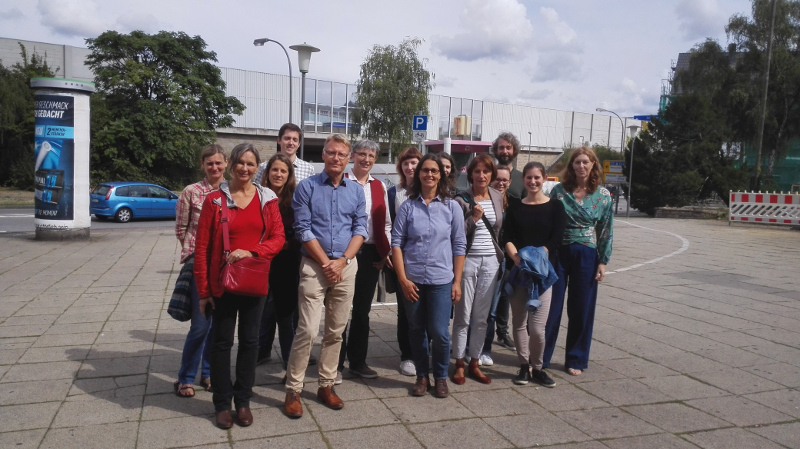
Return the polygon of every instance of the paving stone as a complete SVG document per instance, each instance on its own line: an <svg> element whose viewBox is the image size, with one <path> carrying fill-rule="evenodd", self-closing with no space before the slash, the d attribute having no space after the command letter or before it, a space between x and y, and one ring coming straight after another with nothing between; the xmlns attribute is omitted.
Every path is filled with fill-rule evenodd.
<svg viewBox="0 0 800 449"><path fill-rule="evenodd" d="M61 405L61 402L45 402L45 403L10 405L2 407L3 419L3 431L6 432L43 428L47 428Z"/></svg>
<svg viewBox="0 0 800 449"><path fill-rule="evenodd" d="M405 423L414 423L467 418L471 418L476 416L466 408L451 397L440 399L429 394L423 397L389 398L383 400L384 404L399 418Z"/></svg>
<svg viewBox="0 0 800 449"><path fill-rule="evenodd" d="M596 439L607 438L615 438L658 433L659 429L616 407L610 407L588 410L584 410L560 412L555 415L591 437Z"/></svg>
<svg viewBox="0 0 800 449"><path fill-rule="evenodd" d="M127 375L143 373L147 372L150 361L150 357L145 356L133 357L118 357L86 360L78 373L78 378L101 377Z"/></svg>
<svg viewBox="0 0 800 449"><path fill-rule="evenodd" d="M31 348L27 350L23 356L19 359L17 363L37 363L61 361L79 361L84 359L89 351L89 348L85 346L58 346L60 347L37 348Z"/></svg>
<svg viewBox="0 0 800 449"><path fill-rule="evenodd" d="M563 383L554 388L544 388L531 383L527 385L514 387L518 392L531 399L549 411L560 411L606 407L611 404L588 393L579 386L575 386Z"/></svg>
<svg viewBox="0 0 800 449"><path fill-rule="evenodd" d="M767 439L743 429L739 428L724 429L683 435L687 440L705 449L727 449L731 448L744 449L777 449L781 447Z"/></svg>
<svg viewBox="0 0 800 449"><path fill-rule="evenodd" d="M677 403L667 403L663 404L653 404L623 407L624 410L670 433L680 433L719 428L729 427L728 423L713 416L698 410L693 409L685 405Z"/></svg>
<svg viewBox="0 0 800 449"><path fill-rule="evenodd" d="M483 420L517 447L525 447L570 442L577 442L586 441L592 439L585 433L580 431L554 415L547 413L539 413L532 415L523 415L489 418Z"/></svg>
<svg viewBox="0 0 800 449"><path fill-rule="evenodd" d="M295 449L300 447L310 449L329 449L319 432L308 432L294 435L272 437L268 437L257 439L237 441L233 441L233 448L238 449L261 449L267 447L271 449ZM358 447L349 445L342 446L333 446L334 448L338 447L347 448Z"/></svg>
<svg viewBox="0 0 800 449"><path fill-rule="evenodd" d="M739 369L733 368L723 370L718 370L693 373L692 376L702 381L734 394L744 394L775 390L783 388L781 385Z"/></svg>
<svg viewBox="0 0 800 449"><path fill-rule="evenodd" d="M331 431L325 432L325 436L332 448L343 448L348 449L362 447L366 448L375 445L375 442L380 442L380 449L412 449L417 448L422 449L423 447L407 427L401 425L388 425L384 426L380 426L350 429L338 431ZM235 449L239 449L239 446L234 445Z"/></svg>
<svg viewBox="0 0 800 449"><path fill-rule="evenodd" d="M214 416L213 411L206 416L188 417L141 422L139 429L137 445L144 448L153 449L176 447L196 447L207 444L224 443L228 441L228 431L217 428L214 422ZM261 427L255 425L248 428L256 431Z"/></svg>
<svg viewBox="0 0 800 449"><path fill-rule="evenodd" d="M652 435L631 437L602 441L606 446L613 449L634 449L647 448L670 449L696 449L696 446L684 440L677 436L670 434L658 434Z"/></svg>
<svg viewBox="0 0 800 449"><path fill-rule="evenodd" d="M761 425L789 421L794 419L790 416L779 412L768 407L738 396L725 396L727 397L707 398L699 400L687 401L688 405L698 408L738 426L748 426Z"/></svg>
<svg viewBox="0 0 800 449"><path fill-rule="evenodd" d="M409 425L410 429L425 447L464 449L503 448L511 444L499 433L493 429L482 420L478 419L462 420Z"/></svg>
<svg viewBox="0 0 800 449"><path fill-rule="evenodd" d="M2 382L14 382L27 381L74 378L81 364L79 361L64 361L60 362L20 364L12 366L3 377Z"/></svg>
<svg viewBox="0 0 800 449"><path fill-rule="evenodd" d="M283 407L264 407L252 409L254 424L245 428L235 425L230 431L232 441L240 441L248 439L271 437L282 435L292 435L315 431L320 431L313 416L308 411L309 400L304 400L304 416L298 419L293 419L286 417L283 413ZM213 425L213 408L211 411L211 422Z"/></svg>
<svg viewBox="0 0 800 449"><path fill-rule="evenodd" d="M612 370L628 378L636 379L646 377L650 377L674 375L678 373L664 366L639 358L627 357L628 358L617 359L600 363ZM594 352L594 344L593 346L592 353Z"/></svg>
<svg viewBox="0 0 800 449"><path fill-rule="evenodd" d="M134 422L74 427L60 429L56 428L50 429L42 442L41 449L66 449L73 448L77 449L136 448L138 423Z"/></svg>
<svg viewBox="0 0 800 449"><path fill-rule="evenodd" d="M384 403L377 399L354 401L345 401L345 407L340 410L332 410L320 403L315 401L308 401L307 406L308 411L313 415L315 420L322 431L338 430L350 428L385 425L398 423L401 421L387 407Z"/></svg>
<svg viewBox="0 0 800 449"><path fill-rule="evenodd" d="M743 396L746 398L764 405L796 418L800 418L800 391L792 389L784 389L775 391L754 394Z"/></svg>
<svg viewBox="0 0 800 449"><path fill-rule="evenodd" d="M581 387L590 393L614 405L623 405L640 404L667 401L671 399L668 396L640 382L630 379L622 379L609 381L585 383L581 384Z"/></svg>
<svg viewBox="0 0 800 449"><path fill-rule="evenodd" d="M796 447L800 446L800 422L791 422L793 423L779 424L750 428L749 430L766 438L774 442L790 447Z"/></svg>
<svg viewBox="0 0 800 449"><path fill-rule="evenodd" d="M546 413L545 409L538 405L525 395L521 394L518 390L509 388L487 391L478 391L466 393L452 393L453 397L477 416L488 417L514 415L532 415L538 413Z"/></svg>
<svg viewBox="0 0 800 449"><path fill-rule="evenodd" d="M37 381L6 383L0 384L0 404L6 405L19 404L27 404L41 402L50 402L61 401L66 397L72 383L70 379L61 379L57 380Z"/></svg>
<svg viewBox="0 0 800 449"><path fill-rule="evenodd" d="M655 377L638 379L639 381L675 399L682 400L720 396L729 394L724 391L696 380L684 375L677 376Z"/></svg>
<svg viewBox="0 0 800 449"><path fill-rule="evenodd" d="M28 430L24 431L6 432L7 431L0 432L0 447L19 449L35 449L40 447L40 443L48 429L42 428L43 429Z"/></svg>
<svg viewBox="0 0 800 449"><path fill-rule="evenodd" d="M60 334L46 334L38 337L32 347L36 348L53 347L76 346L74 345L89 347L94 343L98 335L96 332L86 332L88 333L70 334L67 336Z"/></svg>
<svg viewBox="0 0 800 449"><path fill-rule="evenodd" d="M800 367L784 363L773 363L743 368L744 370L756 375L788 387L800 387Z"/></svg>
<svg viewBox="0 0 800 449"><path fill-rule="evenodd" d="M76 401L64 402L51 426L55 428L60 428L123 422L137 421L140 415L143 397L135 397L114 398L110 400L101 397L100 400Z"/></svg>

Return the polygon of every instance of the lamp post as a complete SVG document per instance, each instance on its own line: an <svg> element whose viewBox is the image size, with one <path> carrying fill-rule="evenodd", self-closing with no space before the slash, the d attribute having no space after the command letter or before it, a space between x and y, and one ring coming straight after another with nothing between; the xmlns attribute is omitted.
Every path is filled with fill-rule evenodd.
<svg viewBox="0 0 800 449"><path fill-rule="evenodd" d="M321 50L308 44L304 43L303 44L293 45L289 48L298 52L298 65L302 80L301 85L301 122L300 126L303 130L305 122L304 116L305 100L305 89L306 75L309 69L311 54L314 52L318 52ZM300 152L300 159L304 161L304 133L301 133Z"/></svg>
<svg viewBox="0 0 800 449"><path fill-rule="evenodd" d="M289 118L288 123L292 123L292 71L291 62L288 53L286 49L280 42L267 38L262 38L254 40L253 45L256 46L264 46L265 43L269 42L273 42L279 45L283 50L286 55L289 68Z"/></svg>
<svg viewBox="0 0 800 449"><path fill-rule="evenodd" d="M622 137L621 136L620 150L621 156L624 152L624 149L625 131L624 123L622 119L618 114L613 111L602 108L596 108L597 113L598 112L605 112L610 113L614 115L620 120Z"/></svg>
<svg viewBox="0 0 800 449"><path fill-rule="evenodd" d="M633 162L633 158L635 142L635 136L640 126L634 125L627 127L630 131L632 139L631 150L631 155L629 171L629 176L628 180L629 186L627 207L626 214L626 218L628 218L631 206L632 198L632 182Z"/></svg>

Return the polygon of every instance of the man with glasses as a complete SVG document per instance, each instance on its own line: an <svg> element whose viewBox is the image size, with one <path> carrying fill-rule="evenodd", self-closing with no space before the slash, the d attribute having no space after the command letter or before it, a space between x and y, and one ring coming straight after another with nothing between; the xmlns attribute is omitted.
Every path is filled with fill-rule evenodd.
<svg viewBox="0 0 800 449"><path fill-rule="evenodd" d="M370 171L374 166L380 150L378 144L370 140L362 140L354 144L351 155L353 163L352 170L346 176L362 186L366 201L367 229L367 237L356 256L358 264L353 301L352 316L349 327L349 338L345 329L339 360L337 383L341 383L341 373L346 358L349 362L349 371L359 377L371 379L377 377L378 373L367 366L366 361L369 333L369 314L380 272L387 261L390 252L391 222L388 212L388 195L384 184L370 175Z"/></svg>
<svg viewBox="0 0 800 449"><path fill-rule="evenodd" d="M302 391L311 348L318 334L323 306L325 310L324 333L318 363L319 380L318 399L328 407L337 410L345 406L335 392L334 388L342 339L353 299L358 262L355 257L368 234L364 189L356 182L343 176L350 153L350 141L340 133L327 137L322 153L324 168L322 173L307 178L298 184L292 204L295 215L294 231L302 243L298 303L299 320L288 363L286 384L285 413L292 418L300 418L303 413L299 395Z"/></svg>

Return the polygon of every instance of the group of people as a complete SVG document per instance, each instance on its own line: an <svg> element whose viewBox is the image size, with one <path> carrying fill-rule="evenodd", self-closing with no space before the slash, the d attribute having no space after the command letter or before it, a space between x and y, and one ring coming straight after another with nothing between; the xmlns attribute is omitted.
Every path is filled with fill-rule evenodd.
<svg viewBox="0 0 800 449"><path fill-rule="evenodd" d="M194 383L200 366L200 384L213 393L217 426L226 429L234 424L233 406L239 426L253 424L250 403L258 360L269 354L277 327L282 362L286 370L284 413L294 419L304 415L300 396L313 345L322 321L323 335L318 360L318 400L333 410L345 406L335 390L347 362L350 373L368 379L379 375L366 364L370 329L369 316L376 286L382 273L396 286L398 309L397 333L401 373L417 377L410 394L448 397L448 382L463 384L468 377L484 384L492 381L480 367L490 366L496 323L498 344L516 349L521 370L513 382L523 385L532 381L551 388L556 382L545 372L555 349L567 289L568 326L564 369L571 375L579 375L588 365L598 281L602 281L611 252L612 214L610 193L599 185L602 173L593 150L583 147L572 151L561 184L545 195L546 167L531 161L520 172L512 166L520 150L519 140L510 133L503 133L493 143L492 154L477 154L465 169L469 189L455 192L456 163L448 154L423 154L412 146L401 153L397 160L398 184L389 188L369 174L381 152L377 143L365 139L352 144L339 133L327 137L322 153L324 170L316 175L313 166L295 156L303 131L292 123L279 129L278 152L263 164L253 144L236 145L228 159L218 145L209 145L200 156L205 179L184 189L177 207L176 234L182 245L181 260L193 279L193 311L175 390L180 397L194 397ZM271 260L267 297L242 296L225 290L218 279L223 266L251 257ZM237 319L239 345L233 382L230 361ZM514 340L508 334L508 309ZM224 208L229 216L223 234ZM451 356L456 364L449 376ZM224 180L226 166L231 180Z"/></svg>

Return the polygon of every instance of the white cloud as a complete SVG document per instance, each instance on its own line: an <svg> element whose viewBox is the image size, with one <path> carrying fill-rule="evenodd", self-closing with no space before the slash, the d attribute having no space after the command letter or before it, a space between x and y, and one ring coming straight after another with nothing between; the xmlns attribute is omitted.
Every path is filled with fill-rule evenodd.
<svg viewBox="0 0 800 449"><path fill-rule="evenodd" d="M682 32L685 40L695 40L718 35L723 28L726 22L726 17L719 7L718 0L681 0L675 7L675 12L679 21L679 28Z"/></svg>
<svg viewBox="0 0 800 449"><path fill-rule="evenodd" d="M461 14L461 22L466 31L452 36L432 36L432 47L434 51L450 59L465 61L475 61L483 58L504 61L524 56L530 46L533 36L533 26L528 19L525 6L516 0L468 0Z"/></svg>
<svg viewBox="0 0 800 449"><path fill-rule="evenodd" d="M115 29L121 32L130 32L136 30L140 30L150 34L155 33L161 30L164 26L152 14L132 11L127 11L117 18Z"/></svg>
<svg viewBox="0 0 800 449"><path fill-rule="evenodd" d="M583 48L574 29L559 17L558 13L553 8L541 7L539 14L544 23L544 31L541 39L537 39L537 47L539 51L539 55L536 66L533 70L532 82L556 81L579 81L585 78L583 67Z"/></svg>
<svg viewBox="0 0 800 449"><path fill-rule="evenodd" d="M21 19L25 16L19 8L14 7L8 10L0 12L0 19L5 20L10 20Z"/></svg>
<svg viewBox="0 0 800 449"><path fill-rule="evenodd" d="M509 98L498 94L489 94L484 97L483 100L484 101L494 102L499 103L510 103L510 102Z"/></svg>
<svg viewBox="0 0 800 449"><path fill-rule="evenodd" d="M457 83L457 78L453 77L443 76L438 76L435 81L436 87L449 88L455 87L456 81Z"/></svg>
<svg viewBox="0 0 800 449"><path fill-rule="evenodd" d="M539 89L534 91L530 91L524 90L517 95L522 99L529 100L541 100L545 99L550 96L554 92L550 89Z"/></svg>
<svg viewBox="0 0 800 449"><path fill-rule="evenodd" d="M39 0L38 9L42 17L41 24L54 32L63 36L87 38L95 37L106 30L107 26L97 13L98 6L91 0Z"/></svg>

